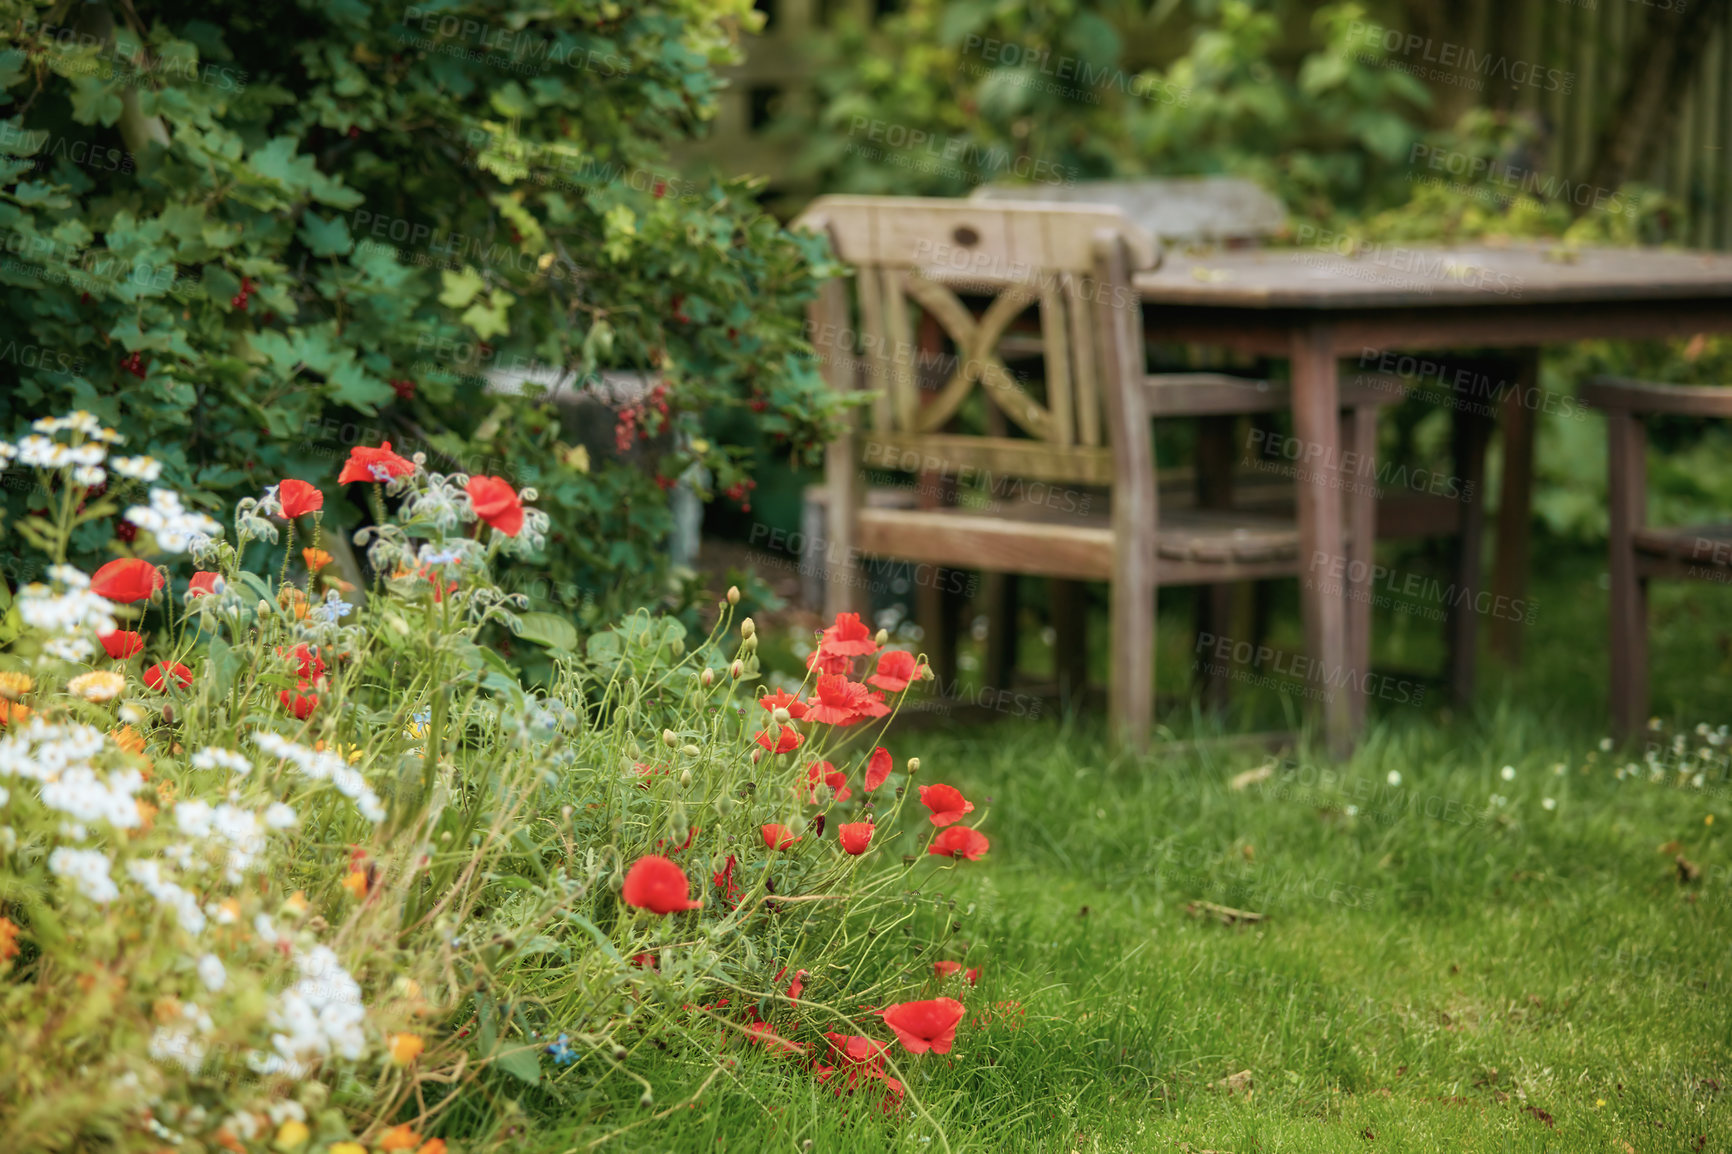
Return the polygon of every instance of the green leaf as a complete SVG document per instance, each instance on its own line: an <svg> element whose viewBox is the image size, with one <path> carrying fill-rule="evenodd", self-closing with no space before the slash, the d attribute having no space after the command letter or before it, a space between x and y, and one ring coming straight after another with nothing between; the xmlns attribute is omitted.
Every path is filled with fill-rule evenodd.
<svg viewBox="0 0 1732 1154"><path fill-rule="evenodd" d="M438 298L440 303L452 308L464 308L484 286L484 281L474 269L466 267L456 273L449 270L442 271L441 278L444 287Z"/></svg>
<svg viewBox="0 0 1732 1154"><path fill-rule="evenodd" d="M463 313L461 319L482 339L510 332L507 313L511 304L515 302L515 296L501 289L492 290L485 305L478 301Z"/></svg>
<svg viewBox="0 0 1732 1154"><path fill-rule="evenodd" d="M539 1063L539 1046L527 1046L501 1052L495 1060L496 1064L522 1081L532 1085L538 1083L541 1071Z"/></svg>
<svg viewBox="0 0 1732 1154"><path fill-rule="evenodd" d="M209 664L214 681L219 689L226 692L231 688L243 665L243 660L221 636L213 636L208 644Z"/></svg>
<svg viewBox="0 0 1732 1154"><path fill-rule="evenodd" d="M80 76L73 81L72 103L74 118L78 123L111 126L118 121L123 111L123 103L121 97L101 79L89 76Z"/></svg>
<svg viewBox="0 0 1732 1154"><path fill-rule="evenodd" d="M517 634L526 639L551 648L575 652L579 641L577 629L569 619L556 614L545 612L530 612L517 615L519 624Z"/></svg>
<svg viewBox="0 0 1732 1154"><path fill-rule="evenodd" d="M339 215L328 221L309 209L303 213L302 226L298 234L316 257L338 256L347 254L353 246L346 219Z"/></svg>

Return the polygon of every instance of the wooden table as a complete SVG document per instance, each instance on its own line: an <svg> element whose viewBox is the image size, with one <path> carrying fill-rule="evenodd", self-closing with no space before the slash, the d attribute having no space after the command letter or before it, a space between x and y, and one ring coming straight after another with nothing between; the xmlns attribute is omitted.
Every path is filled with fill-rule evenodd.
<svg viewBox="0 0 1732 1154"><path fill-rule="evenodd" d="M1345 559L1338 419L1338 361L1370 351L1409 351L1496 348L1520 350L1523 370L1503 408L1505 456L1493 587L1506 595L1525 597L1534 422L1529 390L1535 387L1539 346L1589 339L1652 339L1732 331L1732 255L1650 249L1565 249L1548 243L1430 249L1389 245L1357 251L1334 235L1300 229L1304 249L1220 251L1196 255L1172 249L1159 269L1136 275L1149 340L1211 344L1254 355L1290 359L1295 435L1321 462L1297 488L1302 556ZM1349 669L1351 652L1369 652L1369 573L1326 596L1320 582L1300 583L1308 652L1325 671ZM1326 698L1324 728L1331 748L1346 751L1365 713L1359 694L1335 693ZM1518 625L1500 620L1502 652L1519 655ZM1353 629L1363 630L1359 645L1349 645Z"/></svg>

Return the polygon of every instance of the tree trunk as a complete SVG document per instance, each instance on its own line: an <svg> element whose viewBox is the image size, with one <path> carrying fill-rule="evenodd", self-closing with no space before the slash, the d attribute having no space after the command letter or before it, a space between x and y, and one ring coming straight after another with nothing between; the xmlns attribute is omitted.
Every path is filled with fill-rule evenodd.
<svg viewBox="0 0 1732 1154"><path fill-rule="evenodd" d="M1732 0L1695 0L1682 13L1655 11L1650 15L1647 31L1633 59L1625 85L1597 141L1587 181L1590 187L1612 190L1647 171L1655 159L1659 145L1666 140L1701 57L1716 29L1723 24ZM1578 215L1588 207L1578 206Z"/></svg>

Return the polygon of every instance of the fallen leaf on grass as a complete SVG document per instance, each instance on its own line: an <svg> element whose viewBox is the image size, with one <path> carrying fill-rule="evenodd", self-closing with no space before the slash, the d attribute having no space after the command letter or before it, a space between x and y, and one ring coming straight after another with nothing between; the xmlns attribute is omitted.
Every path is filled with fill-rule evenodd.
<svg viewBox="0 0 1732 1154"><path fill-rule="evenodd" d="M1249 1091L1252 1087L1253 1075L1251 1070L1247 1069L1230 1075L1223 1079L1211 1084L1212 1088L1223 1089L1230 1095Z"/></svg>
<svg viewBox="0 0 1732 1154"><path fill-rule="evenodd" d="M1658 847L1657 852L1663 855L1672 855L1680 853L1682 849L1681 843L1677 840L1671 840Z"/></svg>
<svg viewBox="0 0 1732 1154"><path fill-rule="evenodd" d="M1677 853L1674 858L1678 879L1680 885L1689 884L1698 880L1701 874L1701 867L1687 859L1682 853Z"/></svg>
<svg viewBox="0 0 1732 1154"><path fill-rule="evenodd" d="M1532 1105L1524 1107L1523 1112L1531 1115L1537 1119L1545 1123L1547 1127L1555 1129L1555 1124L1554 1117L1544 1110Z"/></svg>
<svg viewBox="0 0 1732 1154"><path fill-rule="evenodd" d="M1252 785L1258 784L1269 779L1273 775L1275 764L1271 762L1259 767L1239 773L1229 780L1229 789L1235 791L1242 791Z"/></svg>
<svg viewBox="0 0 1732 1154"><path fill-rule="evenodd" d="M1230 925L1259 922L1265 919L1265 915L1261 913L1236 909L1205 901L1194 901L1186 905L1186 913L1193 917L1212 916L1220 920L1223 924Z"/></svg>

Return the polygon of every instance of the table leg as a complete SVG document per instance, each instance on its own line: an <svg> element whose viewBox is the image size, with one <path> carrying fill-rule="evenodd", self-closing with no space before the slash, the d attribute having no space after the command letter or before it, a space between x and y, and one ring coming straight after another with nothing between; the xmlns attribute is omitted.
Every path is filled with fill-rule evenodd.
<svg viewBox="0 0 1732 1154"><path fill-rule="evenodd" d="M1348 667L1352 682L1342 690L1348 697L1352 727L1356 733L1365 724L1368 702L1360 687L1370 683L1372 605L1374 594L1372 575L1375 558L1377 483L1376 467L1377 409L1369 405L1346 410L1340 417L1342 447L1354 455L1355 467L1342 473L1347 493L1347 537L1348 561L1345 574Z"/></svg>
<svg viewBox="0 0 1732 1154"><path fill-rule="evenodd" d="M1314 683L1324 699L1323 736L1332 755L1345 757L1353 743L1352 708L1345 680L1348 641L1345 596L1328 576L1346 569L1341 487L1338 483L1341 454L1337 362L1331 326L1319 324L1294 332L1291 351L1292 397L1295 434L1302 449L1299 465L1305 470L1296 483L1301 575L1316 575L1317 579L1301 579L1300 596L1308 654L1319 673Z"/></svg>
<svg viewBox="0 0 1732 1154"><path fill-rule="evenodd" d="M1503 403L1503 470L1498 512L1493 592L1505 605L1526 601L1529 570L1535 426L1535 409L1528 403L1538 382L1539 349L1521 349L1512 390ZM1512 665L1520 664L1522 644L1522 622L1503 614L1492 619L1492 649Z"/></svg>

